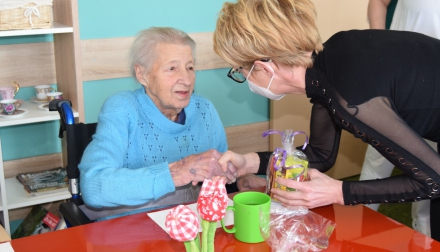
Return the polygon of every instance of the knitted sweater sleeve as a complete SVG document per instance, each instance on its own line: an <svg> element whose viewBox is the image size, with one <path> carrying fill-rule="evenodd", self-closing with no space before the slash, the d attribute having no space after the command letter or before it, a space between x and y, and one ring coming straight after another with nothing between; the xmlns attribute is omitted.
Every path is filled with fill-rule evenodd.
<svg viewBox="0 0 440 252"><path fill-rule="evenodd" d="M175 190L174 184L169 170L167 162L159 163L151 166L134 169L123 167L124 156L128 147L130 131L135 127L136 115L135 111L134 101L120 95L111 97L105 102L99 115L97 132L93 137L92 141L88 146L85 151L79 166L80 172L80 179L82 195L85 202L89 206L97 208L120 206L130 206L143 204L160 197Z"/></svg>

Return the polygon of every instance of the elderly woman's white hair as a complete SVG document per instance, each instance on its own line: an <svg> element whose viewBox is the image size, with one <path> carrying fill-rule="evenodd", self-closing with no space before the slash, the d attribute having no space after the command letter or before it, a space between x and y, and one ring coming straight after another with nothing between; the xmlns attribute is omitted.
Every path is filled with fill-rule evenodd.
<svg viewBox="0 0 440 252"><path fill-rule="evenodd" d="M130 55L130 69L132 76L136 79L135 65L143 66L146 70L148 72L155 61L157 57L157 53L156 49L158 44L165 43L187 45L191 47L194 60L195 62L195 41L191 38L184 32L180 30L174 28L168 27L153 27L146 29L139 32L131 48Z"/></svg>

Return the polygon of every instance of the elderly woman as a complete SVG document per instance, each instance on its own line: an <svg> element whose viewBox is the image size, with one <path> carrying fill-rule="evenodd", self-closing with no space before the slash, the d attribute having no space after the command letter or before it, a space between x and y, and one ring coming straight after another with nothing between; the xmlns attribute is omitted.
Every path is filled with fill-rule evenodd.
<svg viewBox="0 0 440 252"><path fill-rule="evenodd" d="M199 192L198 182L217 176L228 176L230 182L236 179L226 168L223 172L217 162L221 152L227 151L226 135L219 117L212 103L199 95L193 94L195 78L195 42L184 32L171 28L150 28L140 32L132 45L130 60L132 76L143 86L137 90L117 93L106 100L99 115L97 131L84 153L79 167L82 195L87 206L100 209L109 207L128 206L139 206L145 209L159 208L167 205L183 203L196 200Z"/></svg>
<svg viewBox="0 0 440 252"><path fill-rule="evenodd" d="M386 30L354 30L337 33L322 45L316 26L314 5L308 0L239 0L235 3L225 3L219 15L214 36L214 51L234 67L227 75L237 82L247 82L252 91L274 100L280 99L286 94L298 94L307 95L313 105L310 126L310 142L305 150L310 162L310 181L299 182L278 178L279 183L299 190L290 192L273 189L276 199L288 206L301 205L312 208L334 203L348 205L388 202L388 203L414 201L439 197L440 155L422 139L425 138L438 143L440 139L440 61L440 41L418 33ZM321 173L331 168L336 160L342 128L351 133L357 138L371 145L405 174L378 180L347 182L335 180ZM240 155L229 151L219 161L223 164L230 160L237 168L243 168L252 173L265 173L270 152Z"/></svg>

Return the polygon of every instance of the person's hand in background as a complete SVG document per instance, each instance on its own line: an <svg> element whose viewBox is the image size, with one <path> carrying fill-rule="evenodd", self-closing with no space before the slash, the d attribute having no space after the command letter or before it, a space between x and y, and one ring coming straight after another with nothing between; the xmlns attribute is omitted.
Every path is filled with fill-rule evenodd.
<svg viewBox="0 0 440 252"><path fill-rule="evenodd" d="M260 188L267 185L266 179L253 174L246 174L242 176L237 178L237 186L239 190L239 191L243 191L250 190L256 188Z"/></svg>

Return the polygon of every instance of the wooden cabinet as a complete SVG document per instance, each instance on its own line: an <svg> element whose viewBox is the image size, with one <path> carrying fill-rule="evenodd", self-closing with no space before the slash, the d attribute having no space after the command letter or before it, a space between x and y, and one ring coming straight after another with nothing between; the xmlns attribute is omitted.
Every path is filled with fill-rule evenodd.
<svg viewBox="0 0 440 252"><path fill-rule="evenodd" d="M0 81L0 85L5 86L17 80L22 87L56 83L58 90L63 92L64 99L71 100L75 111L74 115L84 122L83 92L80 59L80 44L78 18L78 7L77 0L53 0L53 27L46 29L18 30L0 31L0 38L11 37L17 38L21 36L48 34L53 34L53 42L25 44L9 44L0 46ZM69 198L71 194L66 190L65 192L30 198L16 179L14 175L5 176L3 159L0 140L0 190L1 194L0 207L2 222L6 230L10 235L10 224L9 211L20 208ZM11 126L49 121L59 120L58 112L51 112L40 109L38 105L29 101L25 101L22 107L30 111L26 115L12 118L0 117L0 127ZM52 47L50 56L39 53L48 51L38 49Z"/></svg>

